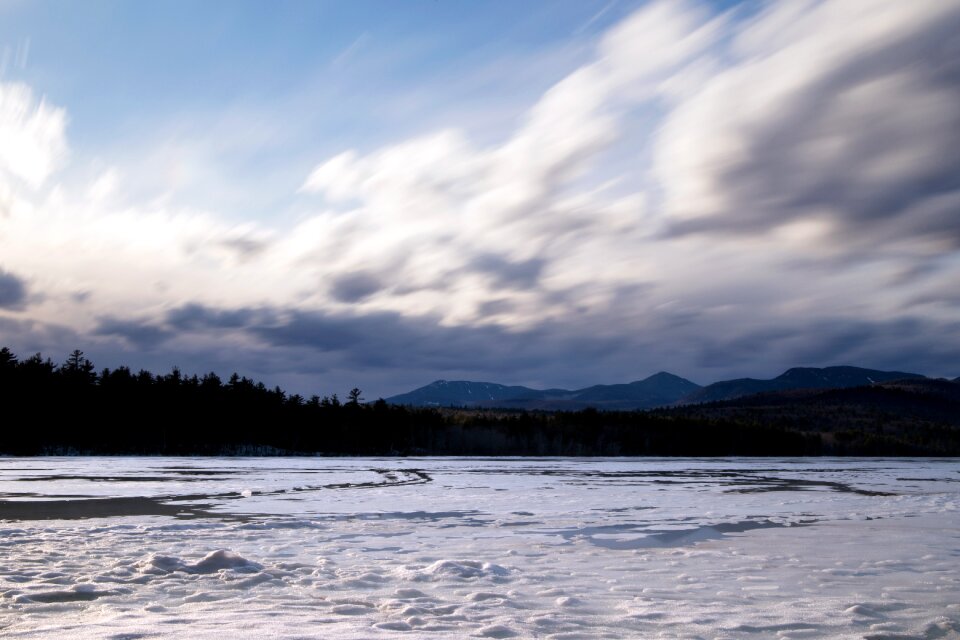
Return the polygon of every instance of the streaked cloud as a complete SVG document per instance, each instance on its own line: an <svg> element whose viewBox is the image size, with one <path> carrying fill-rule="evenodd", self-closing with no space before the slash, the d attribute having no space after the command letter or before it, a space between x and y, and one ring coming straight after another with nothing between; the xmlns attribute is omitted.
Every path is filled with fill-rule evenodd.
<svg viewBox="0 0 960 640"><path fill-rule="evenodd" d="M216 132L205 138L197 123L165 129L193 134L153 138L112 158L89 153L69 136L71 104L55 105L23 83L0 82L0 336L15 348L82 349L95 356L162 364L164 356L205 371L217 366L246 367L306 391L327 389L343 378L384 395L436 377L479 377L544 386L623 381L665 369L705 382L729 375L771 375L788 366L848 363L956 375L958 311L953 283L960 277L960 39L960 2L827 0L734 7L726 12L695 2L648 2L616 22L587 48L572 66L494 135L448 119L406 138L385 131L343 148L319 148L291 165L277 159L288 140L286 101L260 112L227 106ZM373 28L342 50L343 62L383 43ZM579 23L608 23L623 7L598 3ZM232 206L246 201L280 203L258 215L237 215ZM238 154L264 177L230 181Z"/></svg>
<svg viewBox="0 0 960 640"><path fill-rule="evenodd" d="M673 232L716 231L755 234L800 221L820 223L825 239L842 245L923 242L933 251L959 248L960 230L956 211L960 196L960 112L954 107L960 100L960 65L958 61L960 6L949 2L847 2L795 4L775 4L737 33L729 49L735 60L678 103L666 120L658 141L656 170L666 194L664 209L673 219Z"/></svg>

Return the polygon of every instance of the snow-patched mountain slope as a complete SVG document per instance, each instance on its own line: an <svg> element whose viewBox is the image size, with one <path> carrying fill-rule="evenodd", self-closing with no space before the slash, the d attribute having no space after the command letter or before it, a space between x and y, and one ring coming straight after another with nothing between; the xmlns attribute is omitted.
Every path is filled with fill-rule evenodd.
<svg viewBox="0 0 960 640"><path fill-rule="evenodd" d="M610 410L650 409L680 404L690 404L729 400L756 394L797 389L838 389L869 385L904 379L927 379L921 374L898 371L884 371L851 366L832 366L823 368L803 367L792 368L773 379L744 378L719 381L703 387L681 377L665 372L660 372L645 379L625 384L596 385L576 390L552 389L541 390L520 386L509 386L489 382L451 381L439 380L410 392L387 398L389 403L416 406L460 407L493 407L553 410L576 410L591 407Z"/></svg>
<svg viewBox="0 0 960 640"><path fill-rule="evenodd" d="M705 386L682 399L684 404L729 400L753 394L794 389L816 389L845 388L863 386L901 379L925 378L919 374L896 371L883 371L850 366L834 366L822 368L792 368L775 378L766 380L760 379L746 378L722 381Z"/></svg>

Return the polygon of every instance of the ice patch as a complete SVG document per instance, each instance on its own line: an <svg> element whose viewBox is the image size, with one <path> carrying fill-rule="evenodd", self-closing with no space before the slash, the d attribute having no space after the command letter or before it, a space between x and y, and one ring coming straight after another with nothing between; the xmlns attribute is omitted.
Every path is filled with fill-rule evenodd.
<svg viewBox="0 0 960 640"><path fill-rule="evenodd" d="M15 602L58 603L92 601L115 592L107 590L98 590L95 585L87 583L79 584L68 590L44 591L25 593L21 593L14 598Z"/></svg>

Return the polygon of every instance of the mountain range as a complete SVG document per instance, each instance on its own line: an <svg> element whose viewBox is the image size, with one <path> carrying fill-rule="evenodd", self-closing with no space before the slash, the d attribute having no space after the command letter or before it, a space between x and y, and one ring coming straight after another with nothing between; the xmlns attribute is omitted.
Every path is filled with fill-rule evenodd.
<svg viewBox="0 0 960 640"><path fill-rule="evenodd" d="M860 387L893 380L926 378L923 375L897 371L882 371L849 366L834 366L823 368L792 368L775 378L767 380L747 378L719 381L702 388L680 400L679 404L692 404L730 400L750 395L795 389L822 389Z"/></svg>
<svg viewBox="0 0 960 640"><path fill-rule="evenodd" d="M555 389L538 390L522 386L508 386L490 382L454 381L439 380L409 392L386 398L388 403L413 406L534 409L547 410L578 410L590 407L605 410L634 410L724 401L753 395L799 389L840 389L872 385L896 380L925 379L924 375L898 371L883 371L850 366L833 366L822 368L792 368L770 380L746 378L719 381L703 387L681 377L665 372L660 372L644 379L624 384L596 385L577 390Z"/></svg>

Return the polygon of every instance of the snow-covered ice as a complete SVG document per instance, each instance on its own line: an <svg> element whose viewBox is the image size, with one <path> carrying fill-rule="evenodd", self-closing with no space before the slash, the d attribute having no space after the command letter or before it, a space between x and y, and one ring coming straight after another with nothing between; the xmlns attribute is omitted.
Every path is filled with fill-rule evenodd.
<svg viewBox="0 0 960 640"><path fill-rule="evenodd" d="M4 638L480 638L757 638L960 639L960 465L957 460L877 459L615 459L41 458L0 460L0 635Z"/></svg>

